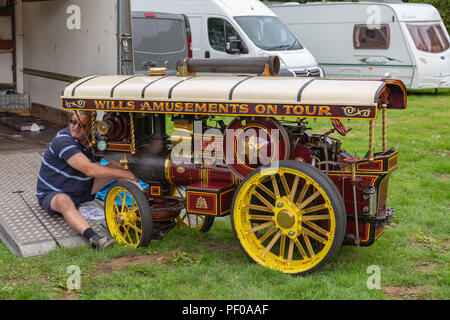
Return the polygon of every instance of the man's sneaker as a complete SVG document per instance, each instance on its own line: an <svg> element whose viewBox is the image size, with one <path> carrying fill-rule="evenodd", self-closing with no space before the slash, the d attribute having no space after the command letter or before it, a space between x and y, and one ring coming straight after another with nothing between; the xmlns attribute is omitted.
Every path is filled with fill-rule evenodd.
<svg viewBox="0 0 450 320"><path fill-rule="evenodd" d="M96 234L89 239L89 242L92 248L101 250L105 248L113 246L114 242L110 239L107 238L107 237Z"/></svg>

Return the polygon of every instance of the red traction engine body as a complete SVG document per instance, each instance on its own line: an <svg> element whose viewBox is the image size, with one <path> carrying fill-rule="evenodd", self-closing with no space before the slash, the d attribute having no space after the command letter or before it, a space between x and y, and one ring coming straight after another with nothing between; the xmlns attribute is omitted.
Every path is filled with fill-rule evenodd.
<svg viewBox="0 0 450 320"><path fill-rule="evenodd" d="M173 77L155 73L160 69L152 69L150 76L89 76L70 85L63 92L62 105L65 110L104 111L103 118L97 120L90 143L99 155L116 161L150 186L142 192L149 208L150 223L136 190L122 185L110 191L111 196L118 195L121 201L105 201L105 210L109 231L120 241L136 246L148 245L151 239L163 237L176 221L180 224L193 226L202 231L208 231L215 217L232 214L232 227L242 248L253 261L289 274L302 274L314 271L331 257L342 243L369 246L383 233L386 224L392 221L393 209L387 206L388 183L390 175L397 167L398 151L387 147L387 110L406 108L406 89L399 80L345 80L275 77L280 63L275 56L254 61L219 61L212 65L210 61L188 59L179 63L179 75ZM331 136L334 131L346 136L348 131L339 119L368 121L369 150L363 158L341 149L342 141ZM309 133L308 120L315 119L332 119L333 128L323 133ZM377 153L374 149L374 122L382 114L383 149ZM196 76L203 71L227 72L231 70L237 73L260 73L262 76ZM127 191L133 201L124 207Z"/></svg>

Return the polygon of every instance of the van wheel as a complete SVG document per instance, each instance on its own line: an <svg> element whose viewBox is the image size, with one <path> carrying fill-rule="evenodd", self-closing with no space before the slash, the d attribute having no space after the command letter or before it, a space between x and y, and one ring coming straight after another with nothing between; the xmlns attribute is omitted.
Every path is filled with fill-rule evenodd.
<svg viewBox="0 0 450 320"><path fill-rule="evenodd" d="M346 214L343 200L334 184L325 174L308 164L291 160L279 162L279 168L267 167L260 167L245 178L234 195L231 220L235 235L241 247L251 260L264 266L294 275L307 274L317 270L331 259L340 247L344 238L346 227Z"/></svg>

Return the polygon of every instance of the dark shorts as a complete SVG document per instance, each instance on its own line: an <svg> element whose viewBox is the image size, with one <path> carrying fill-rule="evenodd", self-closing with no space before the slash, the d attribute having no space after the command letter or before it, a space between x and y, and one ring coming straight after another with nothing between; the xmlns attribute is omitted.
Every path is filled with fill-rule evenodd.
<svg viewBox="0 0 450 320"><path fill-rule="evenodd" d="M61 194L61 192L57 192L51 191L50 192L46 192L37 196L39 204L46 212L53 214L60 214L59 212L52 209L50 203L51 205L51 201L55 195L60 194ZM67 195L71 198L77 208L83 203L87 202L92 201L95 199L95 194L91 196L90 192L86 192L86 193L79 195L75 196L71 194L65 193Z"/></svg>

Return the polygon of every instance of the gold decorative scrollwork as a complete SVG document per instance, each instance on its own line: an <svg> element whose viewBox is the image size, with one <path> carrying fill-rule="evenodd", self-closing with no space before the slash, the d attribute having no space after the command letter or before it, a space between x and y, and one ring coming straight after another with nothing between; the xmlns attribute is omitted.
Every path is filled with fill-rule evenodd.
<svg viewBox="0 0 450 320"><path fill-rule="evenodd" d="M85 107L86 102L85 100L69 101L66 100L65 103L65 107L67 108L71 108L76 107L81 109Z"/></svg>
<svg viewBox="0 0 450 320"><path fill-rule="evenodd" d="M342 107L343 113L344 111L345 116L350 117L360 116L363 117L369 117L370 115L370 109L362 110L355 108L351 106L346 106L348 107Z"/></svg>

